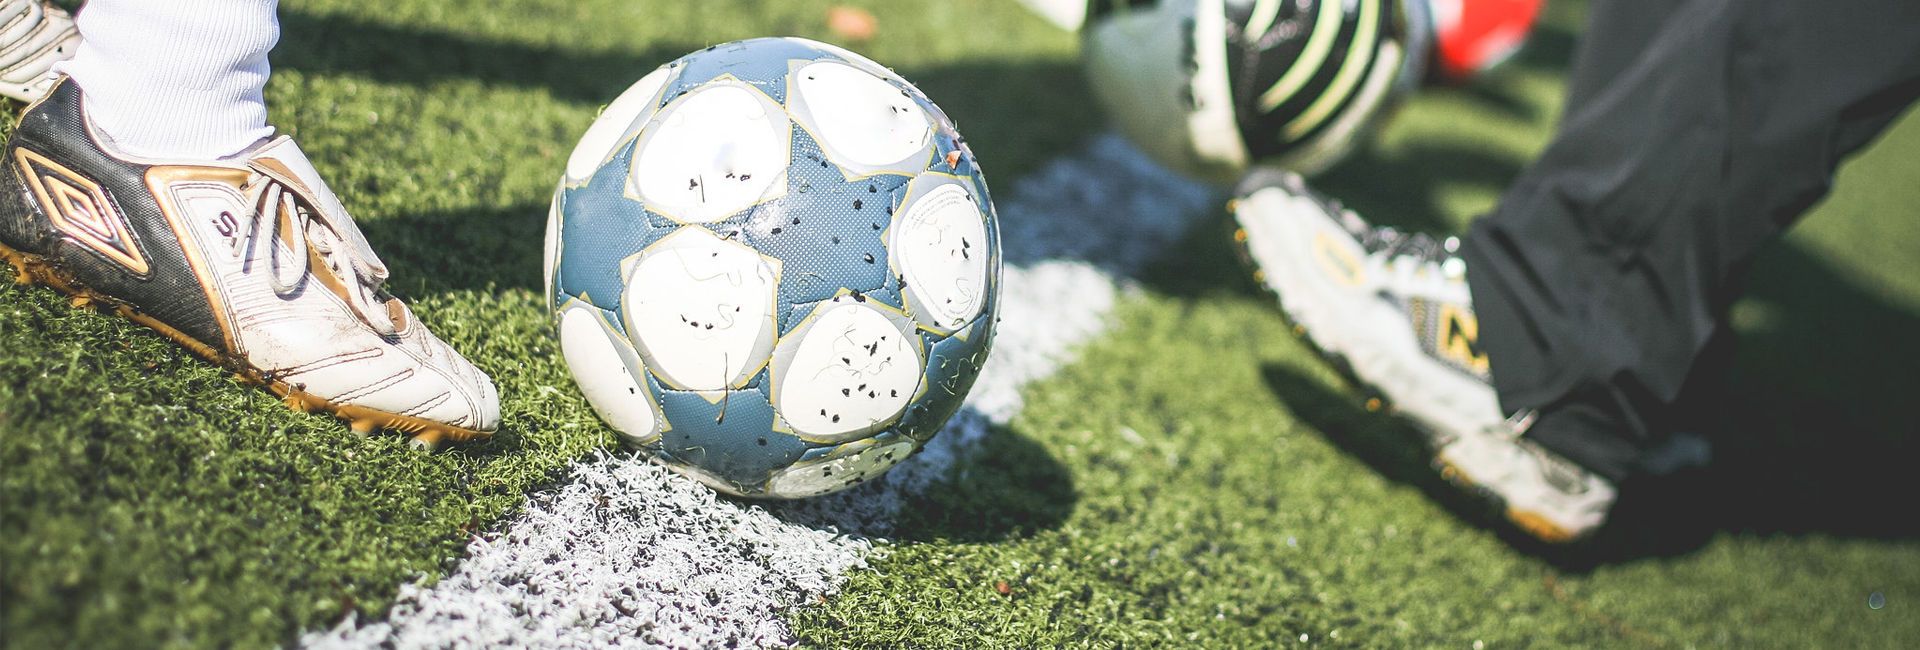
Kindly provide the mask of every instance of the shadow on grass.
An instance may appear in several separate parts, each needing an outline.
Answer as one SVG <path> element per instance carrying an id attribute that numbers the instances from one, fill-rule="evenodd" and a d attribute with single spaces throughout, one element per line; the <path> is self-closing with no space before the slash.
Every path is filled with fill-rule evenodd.
<path id="1" fill-rule="evenodd" d="M 1912 408 L 1913 395 L 1920 394 L 1919 318 L 1868 295 L 1799 248 L 1784 244 L 1769 249 L 1754 269 L 1746 299 L 1764 313 L 1747 330 L 1724 376 L 1704 378 L 1685 406 L 1688 420 L 1715 445 L 1712 466 L 1671 476 L 1627 481 L 1607 525 L 1588 540 L 1567 546 L 1544 545 L 1516 529 L 1485 502 L 1447 484 L 1433 471 L 1419 432 L 1397 417 L 1365 410 L 1353 390 L 1330 386 L 1286 365 L 1270 364 L 1263 370 L 1268 386 L 1305 422 L 1388 479 L 1414 486 L 1470 524 L 1490 527 L 1512 546 L 1570 571 L 1695 551 L 1719 533 L 1758 535 L 1822 535 L 1884 539 L 1920 539 L 1920 521 L 1902 515 L 1920 495 L 1909 468 L 1920 453 L 1920 412 Z"/>
<path id="2" fill-rule="evenodd" d="M 1498 524 L 1503 519 L 1488 504 L 1451 486 L 1432 469 L 1422 434 L 1402 419 L 1383 411 L 1368 411 L 1362 406 L 1364 399 L 1357 392 L 1328 384 L 1286 364 L 1268 363 L 1263 366 L 1262 375 L 1269 388 L 1290 408 L 1300 421 L 1318 431 L 1329 441 L 1373 468 L 1385 478 L 1417 488 L 1430 498 L 1470 523 L 1485 526 Z"/>
<path id="3" fill-rule="evenodd" d="M 1920 411 L 1915 408 L 1920 386 L 1920 315 L 1893 307 L 1862 290 L 1803 249 L 1782 242 L 1764 252 L 1750 276 L 1742 309 L 1753 312 L 1729 377 L 1708 408 L 1725 425 L 1710 431 L 1729 498 L 1722 515 L 1731 529 L 1765 533 L 1824 533 L 1892 539 L 1920 539 L 1920 519 L 1892 514 L 1909 510 L 1920 494 L 1911 466 L 1920 455 Z"/>
<path id="4" fill-rule="evenodd" d="M 545 291 L 541 276 L 547 205 L 543 203 L 500 208 L 481 208 L 397 215 L 390 218 L 360 221 L 358 225 L 392 272 L 388 289 L 401 297 L 410 298 L 453 290 L 524 289 L 536 292 Z"/>
<path id="5" fill-rule="evenodd" d="M 863 521 L 847 519 L 848 509 L 799 501 L 791 505 L 768 504 L 769 511 L 791 523 L 822 529 L 830 526 L 845 534 L 913 542 L 987 543 L 1025 537 L 1059 526 L 1074 508 L 1078 498 L 1070 472 L 1039 443 L 1005 426 L 989 426 L 986 434 L 975 443 L 961 445 L 948 475 L 929 484 L 908 497 L 894 517 Z M 870 501 L 854 491 L 851 498 Z"/>
<path id="6" fill-rule="evenodd" d="M 945 480 L 936 482 L 909 501 L 895 522 L 894 539 L 912 541 L 990 542 L 1033 535 L 1037 531 L 1057 528 L 1073 510 L 1078 498 L 1072 478 L 1065 467 L 1036 441 L 1007 427 L 990 427 L 989 432 L 972 454 L 958 463 L 960 468 Z"/>
<path id="7" fill-rule="evenodd" d="M 490 40 L 436 30 L 383 24 L 350 17 L 312 14 L 283 7 L 280 13 L 284 36 L 270 55 L 275 68 L 321 73 L 347 73 L 387 83 L 426 86 L 445 79 L 475 79 L 489 84 L 544 89 L 563 100 L 597 106 L 609 103 L 644 74 L 681 56 L 706 48 L 705 41 L 650 43 L 630 51 L 582 51 Z M 992 178 L 1011 180 L 1080 142 L 1104 124 L 1075 64 L 1060 61 L 1018 62 L 990 58 L 994 53 L 983 53 L 983 58 L 951 65 L 897 69 L 954 119 Z"/>
<path id="8" fill-rule="evenodd" d="M 426 85 L 440 80 L 470 78 L 501 85 L 547 89 L 557 97 L 581 103 L 606 104 L 646 72 L 687 53 L 707 47 L 707 43 L 696 41 L 654 44 L 639 51 L 605 52 L 579 52 L 512 42 L 485 40 L 446 32 L 374 22 L 351 17 L 313 14 L 283 6 L 279 13 L 283 36 L 269 55 L 274 68 L 313 72 L 348 73 L 386 83 Z"/>

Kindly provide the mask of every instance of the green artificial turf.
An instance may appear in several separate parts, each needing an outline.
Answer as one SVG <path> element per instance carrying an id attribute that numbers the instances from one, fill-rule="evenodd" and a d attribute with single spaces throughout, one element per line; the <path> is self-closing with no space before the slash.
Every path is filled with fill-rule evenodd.
<path id="1" fill-rule="evenodd" d="M 797 35 L 827 40 L 827 2 L 285 2 L 267 97 L 273 123 L 298 139 L 393 270 L 390 288 L 410 302 L 425 324 L 494 377 L 503 398 L 503 430 L 484 442 L 423 455 L 393 436 L 360 437 L 332 418 L 294 413 L 144 328 L 70 305 L 49 290 L 15 285 L 11 267 L 0 270 L 0 643 L 14 647 L 261 647 L 287 643 L 302 630 L 332 626 L 349 611 L 379 617 L 402 582 L 431 581 L 452 565 L 473 531 L 493 526 L 572 459 L 612 443 L 561 366 L 539 286 L 540 244 L 548 200 L 572 145 L 604 104 L 652 68 L 707 45 L 761 35 Z M 995 178 L 1013 179 L 1099 126 L 1046 93 L 1079 86 L 1073 40 L 1009 3 L 963 1 L 919 4 L 867 3 L 882 25 L 872 42 L 846 44 L 894 65 L 954 114 Z"/>
<path id="2" fill-rule="evenodd" d="M 1088 345 L 1081 360 L 1026 391 L 1027 408 L 952 478 L 915 501 L 891 543 L 836 596 L 793 613 L 794 632 L 815 647 L 1346 647 L 1899 648 L 1920 637 L 1920 530 L 1911 514 L 1920 382 L 1920 257 L 1906 252 L 1920 241 L 1920 119 L 1909 118 L 1844 172 L 1832 199 L 1761 259 L 1734 319 L 1746 342 L 1709 400 L 1717 469 L 1628 491 L 1612 527 L 1591 543 L 1566 550 L 1533 545 L 1432 475 L 1411 431 L 1391 417 L 1365 411 L 1351 388 L 1288 333 L 1271 303 L 1231 260 L 1224 217 L 1209 222 L 1149 271 L 1110 335 Z M 423 3 L 288 0 L 268 98 L 275 124 L 299 138 L 394 271 L 393 289 L 501 385 L 506 425 L 490 441 L 422 455 L 391 436 L 360 437 L 330 418 L 296 414 L 141 327 L 81 309 L 0 269 L 0 642 L 7 647 L 268 647 L 354 612 L 378 618 L 401 583 L 434 580 L 455 562 L 471 531 L 493 527 L 570 460 L 612 442 L 564 373 L 540 305 L 539 240 L 549 194 L 571 145 L 603 104 L 652 67 L 699 47 L 749 36 L 787 34 L 826 39 L 826 2 L 471 0 Z M 1075 41 L 1007 0 L 873 1 L 879 35 L 852 47 L 898 69 L 956 118 L 998 189 L 1084 141 L 1102 122 L 1079 78 Z M 1371 218 L 1406 227 L 1449 233 L 1486 208 L 1551 132 L 1563 72 L 1584 4 L 1557 0 L 1529 50 L 1492 85 L 1425 92 L 1372 147 L 1316 182 Z"/>

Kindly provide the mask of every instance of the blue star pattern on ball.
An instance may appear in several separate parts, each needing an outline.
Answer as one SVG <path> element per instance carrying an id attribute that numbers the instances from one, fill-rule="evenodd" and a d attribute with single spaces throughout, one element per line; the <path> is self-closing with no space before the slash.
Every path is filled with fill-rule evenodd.
<path id="1" fill-rule="evenodd" d="M 960 406 L 991 347 L 1001 263 L 997 223 L 984 177 L 950 119 L 910 83 L 869 59 L 837 47 L 796 38 L 764 38 L 714 46 L 667 64 L 645 76 L 605 109 L 570 157 L 550 210 L 544 270 L 564 356 L 581 389 L 603 420 L 656 460 L 731 495 L 793 498 L 827 493 L 871 480 L 925 444 Z"/>

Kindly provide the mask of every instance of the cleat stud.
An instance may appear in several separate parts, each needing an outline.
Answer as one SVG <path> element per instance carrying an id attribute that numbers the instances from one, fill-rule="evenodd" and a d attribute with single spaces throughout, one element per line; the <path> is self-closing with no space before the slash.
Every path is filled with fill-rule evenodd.
<path id="1" fill-rule="evenodd" d="M 1382 403 L 1380 399 L 1376 398 L 1368 398 L 1365 403 L 1365 408 L 1371 412 L 1378 412 L 1382 407 Z"/>
<path id="2" fill-rule="evenodd" d="M 444 441 L 443 432 L 433 430 L 419 431 L 408 441 L 411 448 L 424 452 L 430 452 L 441 446 Z"/>
<path id="3" fill-rule="evenodd" d="M 1236 229 L 1234 232 L 1233 237 L 1236 242 L 1246 242 L 1248 237 L 1247 232 L 1243 229 Z"/>
<path id="4" fill-rule="evenodd" d="M 1265 282 L 1265 276 L 1264 271 L 1256 270 L 1253 274 L 1254 280 L 1258 282 Z"/>
<path id="5" fill-rule="evenodd" d="M 1292 327 L 1294 335 L 1299 336 L 1304 336 L 1306 333 L 1306 327 L 1297 324 Z"/>
<path id="6" fill-rule="evenodd" d="M 379 428 L 379 424 L 371 418 L 357 418 L 349 421 L 349 425 L 352 430 L 364 436 L 374 434 Z"/>

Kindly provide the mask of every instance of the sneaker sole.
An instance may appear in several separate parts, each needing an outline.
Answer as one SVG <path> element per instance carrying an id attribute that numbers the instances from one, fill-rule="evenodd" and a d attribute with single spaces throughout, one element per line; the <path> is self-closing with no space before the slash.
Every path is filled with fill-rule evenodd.
<path id="1" fill-rule="evenodd" d="M 40 284 L 70 297 L 75 308 L 92 308 L 119 315 L 154 330 L 180 344 L 198 356 L 235 372 L 237 380 L 247 384 L 262 386 L 280 398 L 289 409 L 305 413 L 327 413 L 346 421 L 351 429 L 366 436 L 380 430 L 396 431 L 407 436 L 412 447 L 429 450 L 445 442 L 462 442 L 490 436 L 490 432 L 484 432 L 452 426 L 419 418 L 347 404 L 337 404 L 305 392 L 285 383 L 270 379 L 243 359 L 217 350 L 141 312 L 125 302 L 94 290 L 66 273 L 57 265 L 36 254 L 21 252 L 0 243 L 0 253 L 16 270 L 16 282 L 25 285 Z"/>
<path id="2" fill-rule="evenodd" d="M 1250 250 L 1247 231 L 1237 225 L 1232 237 L 1241 262 L 1252 272 L 1252 276 L 1275 300 L 1282 320 L 1313 353 L 1332 367 L 1361 393 L 1366 411 L 1388 413 L 1413 427 L 1422 434 L 1423 441 L 1433 456 L 1432 466 L 1445 481 L 1457 488 L 1490 503 L 1502 512 L 1509 521 L 1532 536 L 1550 543 L 1565 543 L 1575 541 L 1579 535 L 1553 523 L 1544 515 L 1510 506 L 1503 497 L 1477 483 L 1458 467 L 1442 459 L 1439 454 L 1443 434 L 1399 413 L 1383 391 L 1361 378 L 1344 355 L 1327 351 L 1316 342 L 1306 327 L 1297 323 L 1287 311 L 1278 292 L 1266 280 L 1265 274 Z M 1228 202 L 1227 210 L 1237 216 L 1237 200 Z"/>

